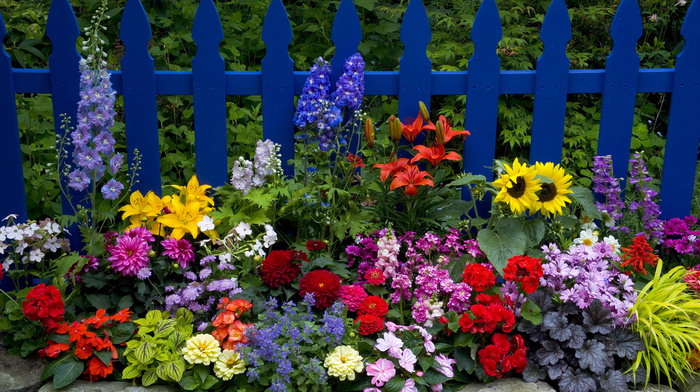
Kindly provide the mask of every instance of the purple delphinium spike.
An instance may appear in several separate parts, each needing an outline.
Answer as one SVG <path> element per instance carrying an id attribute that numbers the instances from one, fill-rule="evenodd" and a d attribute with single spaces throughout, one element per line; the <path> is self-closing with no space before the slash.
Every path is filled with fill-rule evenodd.
<path id="1" fill-rule="evenodd" d="M 654 199 L 659 193 L 649 186 L 652 177 L 648 175 L 647 170 L 640 152 L 635 152 L 630 162 L 632 167 L 631 169 L 629 182 L 641 196 L 641 200 L 631 202 L 630 209 L 633 212 L 642 209 L 642 216 L 643 226 L 647 239 L 661 239 L 663 232 L 662 224 L 659 218 L 660 214 L 660 209 Z"/>
<path id="2" fill-rule="evenodd" d="M 618 180 L 613 177 L 612 164 L 612 158 L 609 156 L 595 156 L 594 159 L 593 171 L 594 175 L 593 180 L 594 184 L 593 191 L 604 196 L 606 200 L 606 203 L 596 202 L 598 209 L 606 216 L 605 223 L 612 230 L 618 230 L 625 233 L 629 233 L 629 228 L 618 226 L 619 221 L 623 215 L 622 211 L 625 207 L 620 198 L 621 190 Z"/>

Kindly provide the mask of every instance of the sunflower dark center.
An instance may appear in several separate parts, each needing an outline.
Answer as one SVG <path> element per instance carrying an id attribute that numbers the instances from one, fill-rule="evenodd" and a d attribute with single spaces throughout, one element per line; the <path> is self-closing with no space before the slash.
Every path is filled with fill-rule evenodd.
<path id="1" fill-rule="evenodd" d="M 522 177 L 518 177 L 516 181 L 511 180 L 512 186 L 513 187 L 507 188 L 507 192 L 511 197 L 516 198 L 516 199 L 521 197 L 525 193 L 526 187 L 526 181 Z"/>
<path id="2" fill-rule="evenodd" d="M 542 187 L 540 192 L 538 196 L 540 202 L 547 202 L 552 200 L 556 197 L 557 193 L 557 189 L 555 184 L 553 183 L 545 183 L 547 184 L 542 184 Z"/>

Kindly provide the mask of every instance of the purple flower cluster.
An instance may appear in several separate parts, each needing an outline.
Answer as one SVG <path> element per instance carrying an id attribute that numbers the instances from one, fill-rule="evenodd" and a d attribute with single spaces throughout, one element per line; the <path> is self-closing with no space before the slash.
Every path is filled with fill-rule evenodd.
<path id="1" fill-rule="evenodd" d="M 150 243 L 156 239 L 152 235 L 146 228 L 138 227 L 125 232 L 116 239 L 116 244 L 110 243 L 105 243 L 105 249 L 110 255 L 107 260 L 111 263 L 112 270 L 123 276 L 136 276 L 140 271 L 148 266 L 149 262 L 149 253 L 151 249 Z M 145 275 L 142 271 L 140 278 Z"/>
<path id="2" fill-rule="evenodd" d="M 181 307 L 184 307 L 195 313 L 195 316 L 199 315 L 208 321 L 208 316 L 216 312 L 219 300 L 222 296 L 232 297 L 242 291 L 235 278 L 225 278 L 218 280 L 207 281 L 206 278 L 210 276 L 212 271 L 208 266 L 200 271 L 199 276 L 191 271 L 187 271 L 182 275 L 190 281 L 187 285 L 176 290 L 171 286 L 166 287 L 166 292 L 173 292 L 165 298 L 166 311 L 170 312 L 174 312 Z"/>
<path id="3" fill-rule="evenodd" d="M 318 122 L 322 120 L 325 111 L 325 107 L 329 104 L 328 100 L 330 92 L 330 78 L 331 68 L 328 62 L 319 57 L 317 61 L 311 68 L 311 74 L 306 80 L 298 104 L 293 122 L 296 126 L 302 128 L 312 124 L 319 128 Z"/>
<path id="4" fill-rule="evenodd" d="M 81 60 L 80 99 L 78 103 L 77 126 L 70 136 L 74 145 L 73 162 L 78 167 L 68 174 L 70 187 L 79 191 L 85 190 L 89 185 L 102 179 L 107 171 L 114 177 L 123 163 L 123 155 L 114 151 L 115 141 L 110 130 L 114 123 L 115 110 L 114 112 L 115 93 L 110 80 L 110 74 L 104 69 L 93 70 L 89 69 L 85 60 Z M 112 178 L 102 186 L 101 191 L 105 199 L 115 200 L 124 188 L 124 185 Z"/>
<path id="5" fill-rule="evenodd" d="M 360 53 L 357 53 L 347 58 L 344 65 L 344 72 L 336 84 L 336 91 L 331 95 L 331 99 L 336 107 L 346 107 L 351 110 L 358 110 L 361 106 L 364 93 L 365 82 L 364 79 L 364 70 L 365 64 Z"/>
<path id="6" fill-rule="evenodd" d="M 269 139 L 264 141 L 258 139 L 255 151 L 256 153 L 252 162 L 241 157 L 234 163 L 232 170 L 232 176 L 230 182 L 233 188 L 241 191 L 245 196 L 254 187 L 259 187 L 265 184 L 271 176 L 277 175 L 282 173 L 280 156 L 280 146 Z"/>
<path id="7" fill-rule="evenodd" d="M 575 245 L 563 252 L 555 244 L 543 245 L 544 259 L 549 262 L 542 264 L 544 274 L 540 281 L 541 286 L 545 287 L 553 294 L 557 294 L 561 300 L 571 302 L 581 309 L 586 309 L 595 299 L 599 299 L 605 308 L 610 310 L 615 324 L 619 326 L 624 325 L 628 318 L 629 309 L 635 304 L 637 297 L 632 280 L 614 266 L 620 262 L 620 258 L 611 246 L 605 242 L 597 242 L 593 246 Z"/>
<path id="8" fill-rule="evenodd" d="M 640 152 L 635 152 L 632 159 L 630 159 L 631 169 L 629 182 L 642 197 L 640 201 L 632 201 L 630 204 L 630 211 L 634 212 L 640 210 L 642 211 L 642 218 L 643 226 L 647 239 L 654 238 L 659 239 L 662 234 L 662 225 L 659 218 L 660 214 L 660 209 L 657 203 L 653 200 L 658 194 L 649 184 L 652 178 L 648 173 L 643 159 Z"/>
<path id="9" fill-rule="evenodd" d="M 693 216 L 688 216 L 682 219 L 678 218 L 673 218 L 663 223 L 663 232 L 661 236 L 660 242 L 663 248 L 667 251 L 673 250 L 679 254 L 685 254 L 700 255 L 700 241 L 696 241 L 700 236 L 700 231 L 690 229 L 698 223 L 698 219 Z"/>
<path id="10" fill-rule="evenodd" d="M 612 158 L 609 156 L 595 156 L 594 159 L 593 171 L 594 175 L 593 180 L 593 191 L 605 197 L 606 203 L 596 202 L 596 206 L 604 215 L 604 222 L 612 230 L 618 230 L 628 234 L 629 228 L 618 226 L 619 221 L 622 217 L 625 206 L 620 198 L 621 190 L 618 180 L 613 177 L 612 162 Z"/>

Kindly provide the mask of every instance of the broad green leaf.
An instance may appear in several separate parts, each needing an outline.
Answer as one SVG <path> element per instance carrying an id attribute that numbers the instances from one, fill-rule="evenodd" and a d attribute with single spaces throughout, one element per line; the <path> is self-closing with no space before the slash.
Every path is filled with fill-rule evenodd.
<path id="1" fill-rule="evenodd" d="M 194 367 L 193 372 L 200 384 L 203 384 L 210 373 L 210 370 L 208 366 L 203 365 L 199 364 Z"/>
<path id="2" fill-rule="evenodd" d="M 188 325 L 192 325 L 194 317 L 192 312 L 189 310 L 185 308 L 179 308 L 176 313 L 176 318 L 178 326 L 179 325 L 187 326 Z"/>
<path id="3" fill-rule="evenodd" d="M 541 310 L 533 301 L 527 300 L 523 305 L 521 311 L 521 315 L 524 319 L 529 321 L 535 325 L 539 325 L 542 321 L 542 317 Z"/>
<path id="4" fill-rule="evenodd" d="M 134 365 L 129 365 L 123 370 L 122 374 L 122 378 L 126 379 L 130 379 L 138 377 L 141 373 L 141 371 L 137 369 L 138 368 Z"/>
<path id="5" fill-rule="evenodd" d="M 61 334 L 53 333 L 48 336 L 48 340 L 51 340 L 57 343 L 70 344 L 70 339 L 69 335 L 65 334 Z"/>
<path id="6" fill-rule="evenodd" d="M 184 361 L 180 360 L 174 360 L 176 361 L 169 362 L 162 364 L 156 369 L 156 373 L 160 378 L 165 379 L 169 378 L 176 382 L 177 382 L 181 379 L 183 375 L 185 370 L 185 366 Z"/>
<path id="7" fill-rule="evenodd" d="M 166 319 L 158 322 L 158 323 L 154 332 L 154 336 L 157 338 L 164 338 L 170 334 L 175 328 L 176 324 L 176 320 L 170 319 Z"/>
<path id="8" fill-rule="evenodd" d="M 364 8 L 369 11 L 373 11 L 376 3 L 376 0 L 354 0 L 354 2 L 357 7 L 361 7 Z"/>
<path id="9" fill-rule="evenodd" d="M 114 345 L 118 345 L 122 343 L 127 341 L 133 334 L 136 328 L 136 326 L 133 322 L 129 321 L 114 325 L 109 328 L 109 336 L 110 340 Z"/>
<path id="10" fill-rule="evenodd" d="M 42 382 L 46 380 L 55 374 L 57 367 L 72 360 L 73 354 L 68 353 L 54 360 L 47 365 L 44 369 L 41 375 L 41 380 Z"/>
<path id="11" fill-rule="evenodd" d="M 206 390 L 212 388 L 219 380 L 215 377 L 211 375 L 208 375 L 205 380 L 205 381 L 202 385 L 202 389 Z"/>
<path id="12" fill-rule="evenodd" d="M 194 390 L 200 386 L 200 384 L 195 378 L 192 374 L 188 374 L 188 375 L 182 378 L 178 383 L 179 386 L 185 390 L 189 391 Z"/>
<path id="13" fill-rule="evenodd" d="M 78 377 L 82 374 L 85 366 L 83 362 L 71 355 L 68 361 L 62 363 L 55 368 L 55 372 L 53 380 L 53 387 L 57 390 L 69 385 Z"/>
<path id="14" fill-rule="evenodd" d="M 448 186 L 463 186 L 469 184 L 471 184 L 477 182 L 484 182 L 486 181 L 486 177 L 482 175 L 473 175 L 469 174 L 471 175 L 466 175 L 460 178 L 449 183 Z"/>
<path id="15" fill-rule="evenodd" d="M 476 363 L 473 358 L 471 358 L 470 354 L 467 348 L 460 347 L 456 347 L 454 351 L 454 358 L 456 362 L 457 369 L 461 371 L 465 371 L 469 373 L 472 373 L 475 367 Z"/>
<path id="16" fill-rule="evenodd" d="M 108 294 L 89 294 L 85 296 L 90 303 L 90 304 L 99 309 L 108 309 L 112 308 L 112 303 Z"/>
<path id="17" fill-rule="evenodd" d="M 450 379 L 450 377 L 448 377 L 440 373 L 433 369 L 428 369 L 424 374 L 422 378 L 429 384 L 431 385 L 440 384 Z"/>
<path id="18" fill-rule="evenodd" d="M 581 186 L 572 188 L 573 193 L 569 194 L 582 208 L 585 214 L 594 218 L 595 219 L 601 219 L 602 217 L 600 210 L 596 207 L 595 202 L 592 191 L 588 188 L 583 187 L 579 187 Z"/>
<path id="19" fill-rule="evenodd" d="M 515 231 L 509 230 L 505 232 L 500 231 L 497 233 L 490 229 L 483 229 L 478 232 L 477 238 L 480 247 L 496 270 L 500 275 L 507 264 L 507 260 L 511 257 L 524 254 L 526 247 L 527 240 L 525 234 L 520 231 Z"/>
<path id="20" fill-rule="evenodd" d="M 143 342 L 133 351 L 137 360 L 142 363 L 148 363 L 152 359 L 155 354 L 155 351 L 152 343 L 147 342 Z"/>
<path id="21" fill-rule="evenodd" d="M 158 380 L 158 376 L 156 375 L 155 371 L 151 370 L 145 372 L 142 378 L 142 383 L 144 386 L 148 386 L 153 384 L 154 383 Z"/>
<path id="22" fill-rule="evenodd" d="M 473 335 L 469 333 L 460 332 L 456 332 L 455 335 L 454 346 L 457 347 L 466 347 L 471 345 L 473 341 Z"/>
<path id="23" fill-rule="evenodd" d="M 398 376 L 395 376 L 385 383 L 385 384 L 382 390 L 385 392 L 400 392 L 403 388 L 405 383 L 404 379 Z"/>
<path id="24" fill-rule="evenodd" d="M 93 351 L 93 354 L 100 359 L 100 360 L 105 366 L 109 366 L 112 360 L 112 354 L 111 350 L 102 350 L 98 351 Z"/>

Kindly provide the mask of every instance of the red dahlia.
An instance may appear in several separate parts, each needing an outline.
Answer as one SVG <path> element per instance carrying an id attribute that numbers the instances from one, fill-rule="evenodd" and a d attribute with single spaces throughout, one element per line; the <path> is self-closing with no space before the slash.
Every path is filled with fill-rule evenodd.
<path id="1" fill-rule="evenodd" d="M 316 241 L 308 240 L 306 244 L 306 249 L 309 251 L 316 251 L 325 250 L 326 248 L 326 243 L 323 241 Z"/>
<path id="2" fill-rule="evenodd" d="M 362 335 L 369 335 L 381 331 L 384 327 L 384 318 L 380 317 L 370 314 L 366 314 L 358 317 L 355 321 L 355 323 L 360 323 L 359 333 Z"/>
<path id="3" fill-rule="evenodd" d="M 472 287 L 475 292 L 483 291 L 491 287 L 495 284 L 495 275 L 491 270 L 481 264 L 470 264 L 465 267 L 463 274 L 464 281 Z"/>
<path id="4" fill-rule="evenodd" d="M 378 296 L 369 296 L 362 301 L 359 306 L 357 311 L 358 315 L 363 315 L 370 314 L 379 317 L 383 318 L 387 314 L 389 310 L 388 305 L 385 300 Z"/>
<path id="5" fill-rule="evenodd" d="M 539 280 L 543 275 L 542 263 L 540 258 L 535 258 L 522 255 L 524 256 L 515 256 L 509 259 L 507 265 L 503 271 L 505 280 L 522 283 L 522 288 L 526 293 L 530 294 L 535 292 L 539 286 Z"/>
<path id="6" fill-rule="evenodd" d="M 272 288 L 276 288 L 282 285 L 286 285 L 288 284 L 298 277 L 301 271 L 301 267 L 294 257 L 293 251 L 277 250 L 271 252 L 269 256 L 263 260 L 260 271 L 261 277 L 264 283 Z"/>
<path id="7" fill-rule="evenodd" d="M 365 274 L 364 277 L 367 282 L 368 283 L 372 285 L 383 285 L 385 282 L 386 277 L 384 275 L 382 271 L 376 268 L 371 268 L 373 269 L 369 269 Z"/>
<path id="8" fill-rule="evenodd" d="M 322 310 L 328 307 L 336 301 L 340 296 L 341 279 L 338 276 L 326 270 L 321 269 L 311 271 L 302 277 L 299 282 L 300 288 L 300 294 L 303 298 L 307 293 L 313 293 L 315 300 L 315 306 Z"/>

